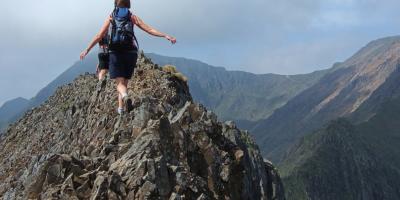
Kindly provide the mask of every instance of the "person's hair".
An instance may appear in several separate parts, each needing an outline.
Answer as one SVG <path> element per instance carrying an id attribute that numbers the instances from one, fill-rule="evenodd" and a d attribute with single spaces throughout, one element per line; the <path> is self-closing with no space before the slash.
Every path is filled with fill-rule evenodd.
<path id="1" fill-rule="evenodd" d="M 131 8 L 131 4 L 130 0 L 115 0 L 115 5 L 116 7 L 127 8 Z"/>

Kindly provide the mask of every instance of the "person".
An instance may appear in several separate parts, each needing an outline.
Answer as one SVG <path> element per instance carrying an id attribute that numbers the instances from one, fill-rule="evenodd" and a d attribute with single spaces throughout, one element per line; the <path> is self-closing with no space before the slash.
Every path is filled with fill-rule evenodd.
<path id="1" fill-rule="evenodd" d="M 80 59 L 83 60 L 94 46 L 109 32 L 110 37 L 109 54 L 109 70 L 110 78 L 115 80 L 118 93 L 118 113 L 121 114 L 125 112 L 130 112 L 133 108 L 131 99 L 128 95 L 128 82 L 131 78 L 137 61 L 138 53 L 138 45 L 133 30 L 134 24 L 147 33 L 154 36 L 164 38 L 168 40 L 173 44 L 177 42 L 176 38 L 167 34 L 163 33 L 148 25 L 139 17 L 130 12 L 131 4 L 130 0 L 115 0 L 115 8 L 112 14 L 108 17 L 106 19 L 100 31 L 93 39 L 89 46 L 80 55 Z M 127 22 L 123 21 L 128 18 Z"/>
<path id="2" fill-rule="evenodd" d="M 99 61 L 97 67 L 98 77 L 99 81 L 101 81 L 105 80 L 106 76 L 107 72 L 108 74 L 109 64 L 109 56 L 108 41 L 108 37 L 106 34 L 106 36 L 102 38 L 99 42 L 99 45 L 100 51 L 98 54 L 98 59 Z"/>
<path id="3" fill-rule="evenodd" d="M 106 33 L 106 36 L 101 39 L 98 44 L 100 49 L 98 55 L 98 64 L 96 70 L 97 75 L 98 73 L 98 83 L 96 87 L 96 91 L 99 92 L 105 87 L 107 82 L 106 77 L 107 72 L 108 74 L 109 66 L 109 57 L 108 40 L 108 36 Z"/>

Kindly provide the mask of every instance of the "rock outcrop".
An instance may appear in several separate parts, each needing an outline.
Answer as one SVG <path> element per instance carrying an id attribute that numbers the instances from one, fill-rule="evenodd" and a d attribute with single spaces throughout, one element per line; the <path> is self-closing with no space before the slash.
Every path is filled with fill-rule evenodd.
<path id="1" fill-rule="evenodd" d="M 73 83 L 62 87 L 43 105 L 33 109 L 7 130 L 0 140 L 0 195 L 4 199 L 174 199 L 267 199 L 285 199 L 279 175 L 271 163 L 264 161 L 257 147 L 247 133 L 236 128 L 233 122 L 222 123 L 217 121 L 217 116 L 200 105 L 193 102 L 186 82 L 157 66 L 141 55 L 134 79 L 130 83 L 129 94 L 134 100 L 134 110 L 119 117 L 116 112 L 114 84 L 110 81 L 102 88 L 97 89 L 94 75 L 79 76 Z"/>

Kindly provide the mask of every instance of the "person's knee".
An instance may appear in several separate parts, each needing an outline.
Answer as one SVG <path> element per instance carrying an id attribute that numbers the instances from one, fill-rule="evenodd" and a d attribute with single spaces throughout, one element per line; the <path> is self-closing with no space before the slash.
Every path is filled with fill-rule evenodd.
<path id="1" fill-rule="evenodd" d="M 118 84 L 116 85 L 122 84 L 124 80 L 122 80 L 124 79 L 119 77 L 115 79 L 115 82 Z"/>

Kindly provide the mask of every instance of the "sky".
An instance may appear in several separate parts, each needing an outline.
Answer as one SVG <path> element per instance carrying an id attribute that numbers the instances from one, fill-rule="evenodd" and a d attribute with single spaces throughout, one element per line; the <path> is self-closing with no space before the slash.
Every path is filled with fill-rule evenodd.
<path id="1" fill-rule="evenodd" d="M 400 35 L 400 1 L 396 0 L 251 0 L 244 1 L 232 0 L 136 0 L 133 3 L 133 12 L 150 25 L 161 31 L 177 37 L 178 41 L 177 45 L 171 45 L 164 39 L 151 37 L 138 30 L 136 32 L 142 49 L 146 52 L 151 52 L 163 55 L 197 59 L 215 66 L 222 66 L 230 70 L 241 70 L 259 74 L 266 73 L 291 74 L 307 73 L 317 70 L 329 68 L 333 63 L 344 60 L 372 40 L 387 36 Z M 79 55 L 99 29 L 113 8 L 113 0 L 42 0 L 38 1 L 26 0 L 0 2 L 0 106 L 6 101 L 18 97 L 31 98 L 41 89 L 78 60 Z"/>

